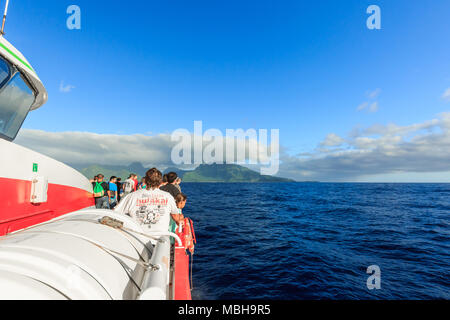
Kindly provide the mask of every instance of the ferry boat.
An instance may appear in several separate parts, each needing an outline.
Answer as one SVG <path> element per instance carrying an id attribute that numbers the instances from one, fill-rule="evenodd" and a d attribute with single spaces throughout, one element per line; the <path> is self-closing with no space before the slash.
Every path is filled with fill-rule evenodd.
<path id="1" fill-rule="evenodd" d="M 54 299 L 73 300 L 94 299 L 191 300 L 190 259 L 187 249 L 192 252 L 195 239 L 191 221 L 187 219 L 183 227 L 175 233 L 145 233 L 138 223 L 128 216 L 109 210 L 95 209 L 92 184 L 81 173 L 56 160 L 13 143 L 28 113 L 41 107 L 48 100 L 47 91 L 32 66 L 20 52 L 3 37 L 4 22 L 0 38 L 0 299 Z M 171 238 L 175 239 L 175 244 L 171 249 Z"/>

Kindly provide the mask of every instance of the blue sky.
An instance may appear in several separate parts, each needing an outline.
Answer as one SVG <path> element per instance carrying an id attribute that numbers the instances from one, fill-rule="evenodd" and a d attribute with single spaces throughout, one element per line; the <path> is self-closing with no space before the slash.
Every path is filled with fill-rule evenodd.
<path id="1" fill-rule="evenodd" d="M 298 1 L 137 1 L 129 2 L 117 1 L 53 1 L 11 0 L 5 37 L 24 53 L 40 76 L 49 93 L 49 103 L 28 117 L 23 128 L 55 132 L 74 131 L 121 135 L 169 133 L 178 128 L 193 130 L 193 120 L 202 120 L 205 128 L 253 128 L 280 129 L 280 143 L 289 156 L 312 151 L 331 133 L 344 137 L 355 129 L 392 123 L 401 126 L 422 123 L 450 110 L 450 102 L 442 96 L 450 86 L 450 2 L 446 0 L 420 1 Z M 81 8 L 82 30 L 67 30 L 66 25 L 66 8 L 74 3 Z M 382 30 L 369 30 L 366 26 L 366 9 L 371 3 L 381 7 Z M 376 112 L 358 111 L 358 105 L 376 103 Z M 61 83 L 74 87 L 68 92 L 60 92 Z"/>

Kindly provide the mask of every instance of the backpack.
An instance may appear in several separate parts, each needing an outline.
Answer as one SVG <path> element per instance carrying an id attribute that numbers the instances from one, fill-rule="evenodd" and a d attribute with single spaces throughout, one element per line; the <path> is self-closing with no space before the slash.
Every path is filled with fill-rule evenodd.
<path id="1" fill-rule="evenodd" d="M 101 184 L 102 183 L 96 182 L 96 186 L 95 184 L 93 191 L 94 191 L 94 197 L 96 198 L 103 197 L 105 193 L 105 192 Z"/>

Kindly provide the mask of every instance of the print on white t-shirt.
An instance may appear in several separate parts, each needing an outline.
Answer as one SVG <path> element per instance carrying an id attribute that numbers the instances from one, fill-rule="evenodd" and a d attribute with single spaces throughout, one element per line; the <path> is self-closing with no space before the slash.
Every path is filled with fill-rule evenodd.
<path id="1" fill-rule="evenodd" d="M 157 189 L 152 190 L 140 190 L 132 193 L 126 196 L 115 209 L 116 212 L 130 215 L 134 219 L 141 224 L 144 228 L 151 229 L 148 231 L 168 231 L 170 220 L 170 214 L 180 214 L 172 196 L 167 192 Z"/>
<path id="2" fill-rule="evenodd" d="M 124 192 L 126 193 L 130 193 L 134 191 L 134 184 L 135 184 L 134 180 L 130 179 L 126 179 L 128 180 L 125 180 L 124 185 L 125 183 Z"/>

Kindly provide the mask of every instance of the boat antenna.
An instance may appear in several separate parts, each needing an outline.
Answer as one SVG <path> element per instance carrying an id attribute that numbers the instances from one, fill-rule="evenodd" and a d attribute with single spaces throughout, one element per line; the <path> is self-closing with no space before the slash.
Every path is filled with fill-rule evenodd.
<path id="1" fill-rule="evenodd" d="M 5 21 L 6 21 L 7 12 L 9 4 L 9 0 L 6 0 L 6 2 L 3 18 L 1 30 L 0 32 L 0 36 L 3 36 L 4 34 Z"/>

